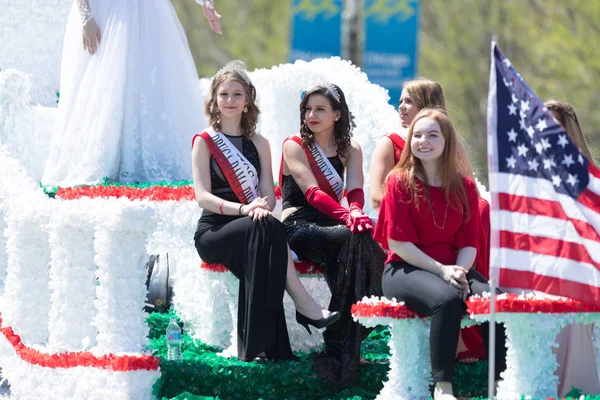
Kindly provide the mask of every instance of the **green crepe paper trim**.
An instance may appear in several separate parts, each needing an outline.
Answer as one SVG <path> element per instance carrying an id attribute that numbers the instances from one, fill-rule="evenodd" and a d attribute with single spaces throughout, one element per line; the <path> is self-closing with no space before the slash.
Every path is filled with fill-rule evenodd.
<path id="1" fill-rule="evenodd" d="M 334 387 L 320 379 L 312 370 L 312 360 L 305 354 L 299 353 L 300 362 L 269 362 L 263 365 L 242 362 L 236 359 L 228 359 L 216 356 L 220 350 L 190 338 L 184 331 L 182 350 L 182 362 L 166 361 L 166 343 L 164 334 L 171 318 L 177 318 L 173 311 L 165 314 L 155 313 L 150 314 L 147 321 L 150 328 L 148 348 L 161 358 L 162 377 L 153 386 L 153 395 L 158 399 L 166 400 L 235 399 L 274 399 L 305 400 L 309 399 L 356 400 L 374 399 L 382 388 L 383 381 L 387 379 L 389 351 L 388 345 L 389 333 L 387 327 L 377 327 L 363 343 L 361 354 L 372 364 L 363 366 L 352 384 L 340 388 Z M 455 370 L 454 386 L 456 397 L 469 397 L 473 399 L 487 399 L 487 360 L 469 364 L 457 363 Z M 566 399 L 580 399 L 583 394 L 574 388 Z M 589 400 L 600 400 L 599 395 L 588 395 L 583 398 Z"/>

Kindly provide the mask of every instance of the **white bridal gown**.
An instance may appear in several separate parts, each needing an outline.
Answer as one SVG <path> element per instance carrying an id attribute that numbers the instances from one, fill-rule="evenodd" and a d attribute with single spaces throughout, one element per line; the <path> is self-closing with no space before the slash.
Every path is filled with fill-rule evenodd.
<path id="1" fill-rule="evenodd" d="M 90 7 L 101 34 L 101 43 L 94 56 L 83 50 L 81 20 L 76 3 L 72 8 L 66 28 L 61 70 L 60 101 L 49 154 L 42 178 L 42 184 L 66 186 L 99 183 L 106 177 L 119 182 L 137 182 L 191 179 L 190 153 L 191 139 L 205 124 L 198 77 L 185 34 L 170 0 L 90 0 Z"/>

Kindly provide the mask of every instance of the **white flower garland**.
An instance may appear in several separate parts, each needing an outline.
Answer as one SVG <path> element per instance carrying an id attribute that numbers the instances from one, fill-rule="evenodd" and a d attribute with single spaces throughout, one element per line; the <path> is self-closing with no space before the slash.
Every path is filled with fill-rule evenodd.
<path id="1" fill-rule="evenodd" d="M 60 64 L 66 24 L 68 14 L 73 4 L 72 0 L 29 0 L 25 3 L 18 1 L 2 1 L 0 17 L 0 25 L 4 31 L 0 45 L 0 70 L 16 68 L 32 75 L 33 84 L 32 99 L 34 103 L 40 103 L 48 106 L 55 105 L 57 98 L 55 93 L 59 91 Z"/>
<path id="2" fill-rule="evenodd" d="M 29 364 L 20 358 L 6 338 L 0 334 L 0 365 L 4 366 L 1 374 L 11 383 L 11 398 L 26 400 L 33 399 L 55 400 L 74 399 L 149 400 L 153 399 L 152 390 L 154 384 L 161 374 L 160 370 L 142 370 L 121 372 L 90 367 L 62 368 L 52 368 Z"/>
<path id="3" fill-rule="evenodd" d="M 130 201 L 126 199 L 95 199 L 97 210 L 103 209 L 101 225 L 96 229 L 94 242 L 98 284 L 96 288 L 96 299 L 95 303 L 97 311 L 93 323 L 98 330 L 97 341 L 97 350 L 104 353 L 115 352 L 139 352 L 143 350 L 147 341 L 148 327 L 145 321 L 147 315 L 143 310 L 147 292 L 145 286 L 146 273 L 143 267 L 146 256 L 146 232 L 150 231 L 153 217 L 153 210 L 146 201 Z"/>
<path id="4" fill-rule="evenodd" d="M 4 293 L 0 305 L 0 309 L 6 322 L 17 330 L 26 344 L 39 344 L 46 343 L 48 339 L 48 318 L 50 306 L 49 273 L 49 266 L 50 252 L 47 233 L 42 229 L 48 220 L 48 214 L 43 210 L 31 208 L 12 213 L 7 216 L 7 234 L 6 247 L 8 254 L 8 262 Z"/>
<path id="5" fill-rule="evenodd" d="M 506 341 L 507 351 L 507 369 L 500 375 L 503 379 L 498 385 L 498 398 L 520 398 L 523 393 L 534 398 L 557 398 L 558 377 L 554 374 L 558 366 L 555 355 L 551 349 L 557 347 L 556 338 L 561 329 L 569 323 L 581 323 L 585 324 L 598 323 L 600 319 L 600 313 L 584 312 L 568 312 L 562 313 L 500 312 L 495 315 L 496 322 L 504 324 L 507 337 Z M 548 295 L 527 293 L 519 295 L 517 300 L 530 302 L 533 310 L 536 301 L 543 302 L 553 301 Z M 471 314 L 471 318 L 477 321 L 484 322 L 489 319 L 489 314 Z M 510 299 L 508 294 L 502 294 L 496 297 L 500 300 Z"/>
<path id="6" fill-rule="evenodd" d="M 431 318 L 412 317 L 401 319 L 383 315 L 376 309 L 388 306 L 398 310 L 405 308 L 404 302 L 399 302 L 395 299 L 390 300 L 384 297 L 373 297 L 363 298 L 356 306 L 359 310 L 353 309 L 353 319 L 368 327 L 375 327 L 379 325 L 386 325 L 390 327 L 391 338 L 389 343 L 390 349 L 390 368 L 388 374 L 388 379 L 376 400 L 407 400 L 430 399 L 429 387 L 432 381 L 429 347 L 430 325 Z M 464 319 L 462 324 L 463 328 L 474 324 Z"/>
<path id="7" fill-rule="evenodd" d="M 91 324 L 96 312 L 94 305 L 96 286 L 96 267 L 94 261 L 94 222 L 91 211 L 93 201 L 86 199 L 71 201 L 57 200 L 53 202 L 52 214 L 48 228 L 51 253 L 51 265 L 49 286 L 51 290 L 51 302 L 49 326 L 49 349 L 56 351 L 72 351 L 85 350 L 96 345 L 96 328 Z"/>
<path id="8" fill-rule="evenodd" d="M 0 70 L 0 145 L 5 145 L 5 150 L 18 159 L 19 169 L 23 169 L 26 174 L 25 178 L 33 183 L 41 180 L 50 145 L 52 129 L 56 115 L 56 107 L 30 106 L 31 76 L 22 72 L 10 70 Z M 18 179 L 14 179 L 15 184 Z"/>
<path id="9" fill-rule="evenodd" d="M 5 232 L 6 225 L 4 219 L 4 214 L 0 212 L 0 298 L 2 295 L 4 290 L 4 286 L 7 269 L 7 258 L 8 256 L 6 251 L 5 240 Z"/>

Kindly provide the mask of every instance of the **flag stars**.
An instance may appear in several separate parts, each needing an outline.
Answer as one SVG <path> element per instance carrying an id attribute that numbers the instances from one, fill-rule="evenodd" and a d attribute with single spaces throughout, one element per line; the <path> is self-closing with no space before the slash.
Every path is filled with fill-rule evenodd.
<path id="1" fill-rule="evenodd" d="M 507 58 L 504 58 L 503 61 L 506 66 L 506 67 L 510 67 L 511 65 L 510 59 L 509 61 Z"/>
<path id="2" fill-rule="evenodd" d="M 509 110 L 509 115 L 517 115 L 516 110 L 517 112 L 517 107 L 513 104 L 512 103 L 507 106 Z"/>
<path id="3" fill-rule="evenodd" d="M 510 142 L 514 142 L 516 143 L 517 132 L 513 129 L 515 128 L 510 128 L 512 129 L 508 132 L 507 133 L 508 137 L 508 141 Z"/>
<path id="4" fill-rule="evenodd" d="M 506 157 L 507 167 L 510 168 L 515 168 L 517 160 L 516 159 L 512 154 L 511 157 L 507 158 Z"/>
<path id="5" fill-rule="evenodd" d="M 584 158 L 581 153 L 578 156 L 578 161 L 582 166 L 584 163 Z"/>
<path id="6" fill-rule="evenodd" d="M 529 106 L 529 102 L 528 100 L 526 101 L 522 101 L 520 102 L 521 106 L 522 107 L 520 107 L 522 111 L 529 111 L 530 107 Z"/>
<path id="7" fill-rule="evenodd" d="M 561 146 L 564 149 L 566 145 L 570 144 L 569 143 L 568 138 L 567 140 L 566 134 L 561 134 L 563 135 L 559 135 L 559 138 L 557 144 Z"/>
<path id="8" fill-rule="evenodd" d="M 568 169 L 573 163 L 574 165 L 575 161 L 573 160 L 573 156 L 569 154 L 570 155 L 564 155 L 563 161 L 560 163 L 567 166 Z"/>
<path id="9" fill-rule="evenodd" d="M 512 102 L 516 104 L 516 102 L 517 104 L 519 100 L 517 96 L 513 93 L 511 94 L 512 100 Z"/>
<path id="10" fill-rule="evenodd" d="M 526 131 L 530 137 L 531 138 L 533 138 L 533 136 L 535 132 L 534 128 L 532 126 L 528 126 L 526 129 Z"/>
<path id="11" fill-rule="evenodd" d="M 543 160 L 544 168 L 549 170 L 553 167 L 556 167 L 556 164 L 554 160 L 550 158 L 551 159 L 545 159 Z"/>
<path id="12" fill-rule="evenodd" d="M 541 139 L 541 143 L 542 145 L 544 150 L 546 150 L 551 147 L 549 140 L 547 138 L 543 138 Z"/>
<path id="13" fill-rule="evenodd" d="M 555 175 L 552 176 L 552 181 L 553 185 L 559 187 L 561 185 L 562 181 L 560 177 L 561 176 Z"/>
<path id="14" fill-rule="evenodd" d="M 519 126 L 521 130 L 526 130 L 527 126 L 526 126 L 524 118 L 523 120 L 522 118 L 519 122 Z"/>
<path id="15" fill-rule="evenodd" d="M 535 148 L 538 154 L 541 154 L 543 150 L 543 146 L 541 142 L 537 142 L 536 144 L 535 142 Z"/>
<path id="16" fill-rule="evenodd" d="M 533 159 L 533 160 L 528 161 L 529 169 L 531 171 L 536 171 L 536 173 L 539 166 L 539 162 L 538 164 L 537 160 Z"/>
<path id="17" fill-rule="evenodd" d="M 579 180 L 577 176 L 576 175 L 568 174 L 568 176 L 567 183 L 571 184 L 572 187 L 576 186 L 579 182 Z"/>
<path id="18" fill-rule="evenodd" d="M 512 86 L 513 84 L 512 82 L 503 77 L 503 81 L 505 85 L 507 88 Z"/>
<path id="19" fill-rule="evenodd" d="M 526 145 L 522 144 L 520 144 L 517 148 L 519 157 L 520 156 L 525 157 L 529 149 Z"/>
<path id="20" fill-rule="evenodd" d="M 546 119 L 539 119 L 537 124 L 536 127 L 540 132 L 547 128 L 547 124 Z"/>

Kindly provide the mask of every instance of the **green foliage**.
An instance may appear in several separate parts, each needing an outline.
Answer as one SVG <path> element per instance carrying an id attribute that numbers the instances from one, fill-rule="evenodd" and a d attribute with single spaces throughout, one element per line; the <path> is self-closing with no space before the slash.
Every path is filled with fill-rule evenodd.
<path id="1" fill-rule="evenodd" d="M 589 41 L 600 33 L 600 3 L 585 1 L 535 0 L 524 1 L 520 0 L 492 1 L 470 0 L 455 1 L 439 0 L 422 1 L 419 74 L 435 80 L 443 86 L 449 111 L 459 130 L 471 145 L 470 154 L 481 172 L 486 172 L 486 114 L 490 59 L 490 42 L 493 35 L 497 35 L 499 46 L 532 89 L 544 100 L 552 97 L 572 103 L 577 110 L 583 130 L 592 146 L 592 152 L 598 155 L 600 148 L 600 135 L 597 128 L 600 122 L 600 94 L 597 88 L 597 83 L 600 76 L 600 57 Z"/>
<path id="2" fill-rule="evenodd" d="M 421 0 L 418 74 L 442 83 L 451 116 L 469 144 L 471 157 L 480 178 L 487 181 L 486 146 L 486 114 L 490 56 L 490 39 L 497 34 L 500 47 L 536 93 L 544 100 L 552 97 L 570 102 L 575 106 L 583 129 L 596 156 L 600 156 L 600 93 L 597 83 L 600 79 L 600 56 L 592 42 L 600 33 L 600 2 L 583 0 L 512 0 L 498 1 L 476 0 Z M 200 76 L 212 76 L 227 60 L 238 59 L 245 61 L 250 69 L 272 66 L 286 61 L 289 48 L 291 1 L 255 0 L 218 0 L 216 6 L 223 19 L 223 36 L 213 33 L 203 16 L 201 7 L 191 0 L 172 0 L 186 31 Z"/>
<path id="3" fill-rule="evenodd" d="M 213 76 L 228 60 L 239 59 L 245 62 L 250 70 L 257 68 L 269 67 L 286 61 L 289 47 L 289 32 L 291 12 L 291 1 L 255 0 L 240 1 L 236 0 L 221 0 L 215 1 L 217 10 L 222 16 L 222 25 L 223 35 L 218 35 L 212 31 L 203 14 L 202 8 L 192 0 L 172 0 L 187 35 L 191 50 L 200 76 Z"/>
<path id="4" fill-rule="evenodd" d="M 362 346 L 361 353 L 371 364 L 362 367 L 354 382 L 344 387 L 334 387 L 323 381 L 313 372 L 311 355 L 299 353 L 300 361 L 267 362 L 263 365 L 243 362 L 236 359 L 228 359 L 217 356 L 219 350 L 192 339 L 184 331 L 182 361 L 166 361 L 167 350 L 165 334 L 170 318 L 177 318 L 172 310 L 168 313 L 151 313 L 147 319 L 150 330 L 148 347 L 156 356 L 161 357 L 161 377 L 154 386 L 153 393 L 156 398 L 164 400 L 239 399 L 280 399 L 297 400 L 320 399 L 343 400 L 371 400 L 377 396 L 387 378 L 389 351 L 387 344 L 390 337 L 389 328 L 381 326 L 373 330 Z M 454 390 L 457 396 L 483 400 L 487 390 L 487 377 L 488 365 L 487 360 L 468 364 L 457 363 L 455 367 Z M 600 400 L 600 395 L 586 395 L 574 388 L 565 399 L 578 399 L 583 395 L 585 400 Z"/>

